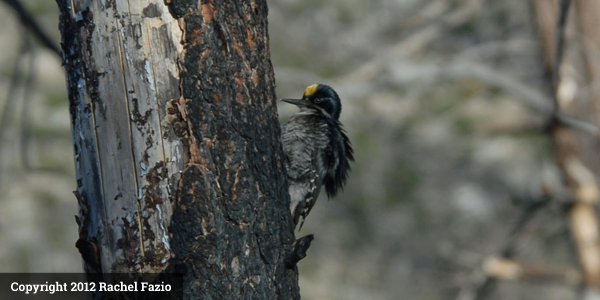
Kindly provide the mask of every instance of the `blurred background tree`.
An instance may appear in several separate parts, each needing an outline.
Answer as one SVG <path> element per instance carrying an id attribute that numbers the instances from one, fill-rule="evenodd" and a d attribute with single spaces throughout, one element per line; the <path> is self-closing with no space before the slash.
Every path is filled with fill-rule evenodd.
<path id="1" fill-rule="evenodd" d="M 600 14 L 594 1 L 572 1 L 564 28 L 564 47 L 560 68 L 555 67 L 560 0 L 424 0 L 328 1 L 274 0 L 269 2 L 271 54 L 278 86 L 277 97 L 298 97 L 309 83 L 320 82 L 332 85 L 342 97 L 344 107 L 341 118 L 355 147 L 357 160 L 344 193 L 334 200 L 318 202 L 300 234 L 317 233 L 307 257 L 299 264 L 302 299 L 577 299 L 594 294 L 580 285 L 595 286 L 589 281 L 596 267 L 585 264 L 577 228 L 587 229 L 592 239 L 590 257 L 597 256 L 594 223 L 576 223 L 577 205 L 587 205 L 584 214 L 595 220 L 597 167 L 597 91 L 595 87 L 598 47 L 595 21 Z M 2 50 L 0 58 L 0 272 L 80 272 L 82 263 L 74 245 L 76 237 L 73 160 L 64 78 L 59 57 L 33 39 L 4 0 L 0 12 Z M 59 41 L 57 10 L 54 1 L 22 0 L 54 41 Z M 279 111 L 283 122 L 294 112 L 294 107 L 282 105 Z M 551 117 L 558 112 L 577 121 L 576 125 Z"/>

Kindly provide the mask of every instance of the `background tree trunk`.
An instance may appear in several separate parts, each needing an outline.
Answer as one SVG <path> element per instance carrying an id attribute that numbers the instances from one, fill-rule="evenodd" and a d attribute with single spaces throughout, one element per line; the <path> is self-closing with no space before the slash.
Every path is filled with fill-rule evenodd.
<path id="1" fill-rule="evenodd" d="M 600 4 L 596 1 L 572 1 L 564 28 L 557 27 L 560 5 L 568 5 L 568 1 L 562 1 L 532 0 L 544 51 L 544 60 L 548 70 L 553 70 L 555 99 L 558 112 L 595 125 L 599 126 L 598 109 L 600 105 L 600 94 L 598 88 L 598 76 L 600 72 L 598 56 L 600 48 L 600 37 L 598 17 L 600 13 Z M 572 191 L 574 202 L 568 209 L 572 235 L 582 273 L 585 290 L 584 296 L 599 295 L 600 281 L 600 238 L 598 217 L 596 208 L 600 195 L 597 182 L 600 171 L 600 163 L 598 137 L 556 123 L 552 131 L 555 144 L 556 157 L 568 186 Z M 564 50 L 562 55 L 558 52 L 560 47 L 557 38 L 564 36 Z"/>
<path id="2" fill-rule="evenodd" d="M 88 273 L 132 273 L 185 272 L 184 289 L 186 299 L 299 299 L 297 269 L 284 266 L 289 257 L 294 237 L 285 176 L 274 92 L 274 76 L 269 57 L 266 1 L 169 1 L 168 8 L 163 0 L 127 1 L 57 0 L 60 8 L 63 56 L 67 77 L 77 176 L 76 195 L 81 209 L 77 219 L 80 237 L 77 243 Z"/>

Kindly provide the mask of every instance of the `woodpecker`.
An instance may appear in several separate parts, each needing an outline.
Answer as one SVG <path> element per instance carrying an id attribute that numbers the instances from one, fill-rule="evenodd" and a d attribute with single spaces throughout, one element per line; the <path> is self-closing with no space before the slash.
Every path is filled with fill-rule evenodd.
<path id="1" fill-rule="evenodd" d="M 354 161 L 353 152 L 350 142 L 339 120 L 342 106 L 338 94 L 329 86 L 322 84 L 314 84 L 307 87 L 301 99 L 282 99 L 282 101 L 293 104 L 299 107 L 299 111 L 283 126 L 282 140 L 285 156 L 291 202 L 290 208 L 296 226 L 302 218 L 301 229 L 305 219 L 316 202 L 323 184 L 329 198 L 333 197 L 341 191 L 347 179 L 350 168 L 350 161 Z"/>

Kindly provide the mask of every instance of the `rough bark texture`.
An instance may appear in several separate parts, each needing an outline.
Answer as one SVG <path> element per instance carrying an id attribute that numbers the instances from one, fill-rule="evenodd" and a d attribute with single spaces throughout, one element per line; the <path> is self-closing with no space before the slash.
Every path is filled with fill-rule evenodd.
<path id="1" fill-rule="evenodd" d="M 297 269 L 284 264 L 291 254 L 294 239 L 293 224 L 288 209 L 289 203 L 274 93 L 274 78 L 269 56 L 266 0 L 229 1 L 163 0 L 114 1 L 57 0 L 60 9 L 63 55 L 67 76 L 78 186 L 75 192 L 80 205 L 79 224 L 80 238 L 77 243 L 88 273 L 131 272 L 154 273 L 175 271 L 184 273 L 184 299 L 299 299 Z"/>
<path id="2" fill-rule="evenodd" d="M 600 95 L 597 88 L 597 79 L 600 72 L 597 55 L 600 48 L 600 32 L 598 32 L 600 8 L 597 1 L 573 1 L 564 31 L 565 41 L 564 54 L 561 65 L 555 66 L 557 46 L 557 22 L 559 14 L 559 1 L 536 0 L 532 1 L 544 51 L 544 60 L 549 70 L 557 70 L 560 80 L 556 82 L 556 101 L 559 112 L 596 125 L 600 125 L 597 108 L 600 107 Z M 598 186 L 598 175 L 600 175 L 600 162 L 598 137 L 557 124 L 554 125 L 552 132 L 555 143 L 556 157 L 566 181 L 574 196 L 574 203 L 568 210 L 571 226 L 571 230 L 583 277 L 583 285 L 591 291 L 597 292 L 600 287 L 600 239 L 599 224 L 596 206 L 600 198 Z"/>

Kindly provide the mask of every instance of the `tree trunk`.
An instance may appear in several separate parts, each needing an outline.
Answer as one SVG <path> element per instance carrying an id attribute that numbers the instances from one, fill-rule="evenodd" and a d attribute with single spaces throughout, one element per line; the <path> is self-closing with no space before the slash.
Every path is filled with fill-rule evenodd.
<path id="1" fill-rule="evenodd" d="M 555 99 L 558 112 L 595 125 L 599 126 L 600 93 L 597 87 L 598 76 L 600 72 L 597 54 L 600 47 L 600 32 L 598 32 L 600 8 L 599 2 L 583 0 L 573 1 L 563 30 L 557 25 L 561 5 L 568 8 L 568 2 L 561 0 L 534 0 L 532 1 L 544 52 L 544 60 L 549 71 L 553 70 Z M 600 287 L 600 237 L 598 216 L 596 208 L 600 195 L 598 184 L 598 176 L 600 172 L 600 164 L 598 136 L 576 130 L 560 124 L 553 124 L 552 133 L 555 143 L 555 154 L 566 182 L 574 196 L 574 203 L 568 210 L 572 235 L 580 266 L 583 276 L 584 298 L 594 294 L 598 295 Z M 564 37 L 564 48 L 563 55 L 558 51 L 560 47 L 557 39 L 560 35 Z"/>
<path id="2" fill-rule="evenodd" d="M 297 268 L 285 263 L 291 254 L 294 235 L 289 203 L 274 93 L 274 77 L 269 55 L 267 28 L 267 6 L 265 0 L 227 1 L 170 0 L 115 1 L 57 0 L 60 10 L 63 56 L 67 77 L 77 177 L 76 195 L 81 209 L 77 218 L 80 238 L 77 243 L 87 274 L 184 272 L 184 299 L 299 299 Z"/>

